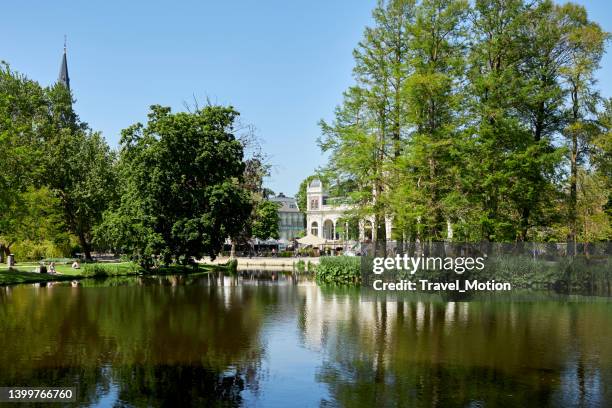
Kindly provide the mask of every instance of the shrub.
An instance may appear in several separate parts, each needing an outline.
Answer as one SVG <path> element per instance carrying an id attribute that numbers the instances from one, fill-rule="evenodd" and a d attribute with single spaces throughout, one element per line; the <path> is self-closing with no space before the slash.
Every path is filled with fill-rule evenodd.
<path id="1" fill-rule="evenodd" d="M 238 260 L 236 259 L 230 259 L 226 264 L 228 272 L 232 274 L 235 274 L 237 271 L 238 264 Z"/>
<path id="2" fill-rule="evenodd" d="M 14 244 L 11 248 L 11 252 L 15 254 L 17 261 L 37 261 L 44 258 L 61 258 L 70 255 L 70 246 L 63 245 L 63 243 L 57 244 L 48 240 L 37 241 L 27 240 L 23 240 Z"/>
<path id="3" fill-rule="evenodd" d="M 327 257 L 320 257 L 319 264 L 316 268 L 316 278 L 318 282 L 325 283 L 333 283 L 350 284 L 359 283 L 361 279 L 360 268 L 360 257 L 339 256 Z"/>
<path id="4" fill-rule="evenodd" d="M 138 272 L 138 267 L 134 264 L 131 263 L 127 264 L 114 264 L 92 263 L 82 264 L 82 270 L 81 274 L 86 277 L 102 277 L 123 275 L 130 274 L 134 274 Z"/>

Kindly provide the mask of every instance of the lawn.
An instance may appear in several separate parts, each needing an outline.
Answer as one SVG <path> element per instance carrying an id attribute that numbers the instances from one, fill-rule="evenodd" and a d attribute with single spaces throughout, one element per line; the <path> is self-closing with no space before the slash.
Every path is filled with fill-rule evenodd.
<path id="1" fill-rule="evenodd" d="M 70 264 L 57 263 L 55 267 L 58 274 L 54 275 L 48 274 L 39 274 L 34 271 L 39 264 L 35 262 L 23 262 L 17 264 L 10 271 L 6 265 L 0 265 L 0 285 L 5 285 L 23 283 L 31 283 L 53 281 L 61 281 L 78 279 L 89 277 L 124 276 L 142 273 L 145 272 L 137 266 L 130 262 L 105 263 L 99 263 L 81 264 L 81 269 L 73 269 Z M 202 272 L 208 272 L 212 270 L 223 266 L 214 266 L 200 264 L 197 270 L 190 267 L 186 267 L 178 265 L 172 265 L 167 267 L 163 267 L 157 270 L 151 271 L 152 274 L 180 274 Z"/>
<path id="2" fill-rule="evenodd" d="M 10 271 L 6 265 L 0 265 L 0 285 L 54 281 L 62 281 L 84 278 L 87 268 L 82 264 L 80 269 L 73 269 L 70 264 L 56 264 L 55 268 L 58 273 L 54 275 L 50 274 L 44 274 L 36 273 L 35 270 L 39 264 L 35 262 L 19 262 Z M 109 266 L 116 270 L 121 274 L 128 274 L 133 269 L 131 263 L 128 262 L 103 264 Z"/>
<path id="3" fill-rule="evenodd" d="M 0 267 L 0 285 L 16 284 L 21 283 L 31 283 L 53 281 L 63 281 L 76 279 L 74 277 L 81 278 L 74 275 L 64 274 L 60 275 L 41 274 L 32 272 L 24 272 L 20 270 L 13 269 L 9 271 L 7 267 Z"/>

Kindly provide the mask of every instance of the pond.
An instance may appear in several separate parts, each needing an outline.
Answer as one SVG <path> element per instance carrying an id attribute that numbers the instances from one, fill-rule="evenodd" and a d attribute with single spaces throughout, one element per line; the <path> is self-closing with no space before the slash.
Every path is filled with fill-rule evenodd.
<path id="1" fill-rule="evenodd" d="M 448 407 L 505 406 L 612 406 L 612 303 L 608 298 L 565 296 L 544 292 L 514 292 L 501 296 L 485 295 L 465 301 L 450 301 L 437 294 L 413 294 L 387 301 L 374 301 L 356 288 L 321 288 L 307 278 L 281 273 L 243 272 L 237 277 L 210 274 L 85 281 L 78 288 L 65 283 L 51 286 L 27 285 L 0 288 L 0 386 L 75 386 L 79 405 L 178 406 L 217 406 L 306 407 L 441 406 Z"/>

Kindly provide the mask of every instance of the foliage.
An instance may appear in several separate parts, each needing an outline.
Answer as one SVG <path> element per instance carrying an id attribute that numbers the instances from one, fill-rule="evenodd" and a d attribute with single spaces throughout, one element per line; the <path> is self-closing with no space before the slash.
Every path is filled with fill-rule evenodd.
<path id="1" fill-rule="evenodd" d="M 279 239 L 279 217 L 278 212 L 279 204 L 275 202 L 264 200 L 257 205 L 255 215 L 252 224 L 252 236 L 263 240 L 271 238 L 274 239 Z"/>
<path id="2" fill-rule="evenodd" d="M 319 283 L 321 283 L 355 284 L 360 282 L 361 278 L 360 270 L 361 266 L 360 259 L 359 257 L 340 256 L 324 256 L 319 258 L 319 263 L 316 267 L 316 278 Z"/>
<path id="3" fill-rule="evenodd" d="M 235 259 L 231 259 L 228 261 L 226 266 L 229 273 L 232 274 L 236 274 L 238 265 L 238 260 L 234 258 Z"/>
<path id="4" fill-rule="evenodd" d="M 252 209 L 249 194 L 239 185 L 244 173 L 243 148 L 232 132 L 234 121 L 238 113 L 230 107 L 207 106 L 192 113 L 171 113 L 170 107 L 151 106 L 148 125 L 135 124 L 122 132 L 119 170 L 122 183 L 120 205 L 104 214 L 104 223 L 95 231 L 98 237 L 146 268 L 150 267 L 158 260 L 166 265 L 175 262 L 186 265 L 190 259 L 208 255 L 214 258 L 221 248 L 226 237 L 235 235 L 242 229 Z"/>
<path id="5" fill-rule="evenodd" d="M 374 216 L 376 241 L 387 239 L 381 229 L 386 218 L 394 220 L 394 240 L 516 241 L 562 239 L 607 239 L 605 233 L 592 234 L 594 223 L 611 223 L 601 213 L 611 210 L 610 200 L 601 199 L 610 188 L 594 180 L 609 181 L 609 167 L 610 103 L 603 103 L 595 87 L 594 71 L 598 68 L 609 35 L 588 17 L 584 7 L 572 4 L 558 5 L 548 0 L 530 2 L 515 0 L 509 2 L 446 0 L 426 0 L 419 2 L 404 0 L 379 1 L 373 12 L 374 25 L 365 29 L 363 39 L 355 49 L 354 85 L 346 91 L 332 123 L 321 122 L 323 137 L 319 142 L 322 150 L 331 154 L 324 170 L 332 187 L 339 185 L 350 186 L 348 195 L 356 205 L 354 217 Z M 598 216 L 598 221 L 583 222 L 584 211 Z M 579 197 L 598 197 L 588 204 Z M 594 176 L 597 171 L 608 176 Z M 591 191 L 579 191 L 580 186 Z"/>
<path id="6" fill-rule="evenodd" d="M 73 100 L 69 90 L 62 85 L 45 88 L 21 75 L 14 72 L 5 64 L 0 69 L 0 142 L 3 148 L 0 152 L 0 164 L 4 171 L 0 178 L 0 235 L 4 252 L 9 252 L 11 245 L 19 241 L 30 241 L 27 245 L 40 247 L 54 245 L 58 250 L 52 253 L 68 255 L 72 249 L 70 233 L 78 239 L 82 250 L 90 257 L 92 227 L 99 222 L 102 213 L 114 198 L 114 187 L 113 154 L 100 134 L 91 131 L 85 123 L 80 122 L 72 107 Z M 36 257 L 45 252 L 36 250 L 36 254 L 24 252 L 24 257 Z"/>
<path id="7" fill-rule="evenodd" d="M 136 264 L 127 262 L 129 263 L 122 263 L 118 264 L 114 263 L 86 263 L 82 265 L 81 275 L 85 277 L 103 277 L 125 275 L 137 274 L 140 269 Z"/>

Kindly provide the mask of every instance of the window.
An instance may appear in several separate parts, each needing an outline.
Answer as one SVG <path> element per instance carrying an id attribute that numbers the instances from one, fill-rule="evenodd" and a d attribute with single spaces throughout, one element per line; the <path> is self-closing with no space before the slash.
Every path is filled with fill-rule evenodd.
<path id="1" fill-rule="evenodd" d="M 319 206 L 319 202 L 318 198 L 316 199 L 312 199 L 310 202 L 310 209 L 313 210 L 318 210 Z"/>
<path id="2" fill-rule="evenodd" d="M 317 222 L 313 222 L 311 225 L 311 235 L 318 236 L 318 224 Z"/>

